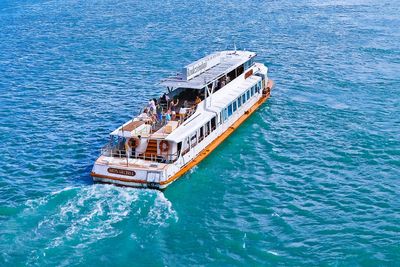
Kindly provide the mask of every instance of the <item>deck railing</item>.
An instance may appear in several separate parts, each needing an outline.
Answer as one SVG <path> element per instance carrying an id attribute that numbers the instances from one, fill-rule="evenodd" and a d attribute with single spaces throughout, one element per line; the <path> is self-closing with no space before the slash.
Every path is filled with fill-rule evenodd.
<path id="1" fill-rule="evenodd" d="M 154 121 L 149 119 L 146 123 L 150 125 L 151 125 L 150 132 L 150 134 L 152 134 L 156 132 L 166 125 L 167 125 L 168 121 L 165 119 L 165 115 L 163 115 L 163 117 L 161 121 Z M 173 121 L 177 121 L 179 126 L 180 125 L 182 124 L 186 121 L 195 113 L 196 109 L 197 108 L 190 108 L 187 112 L 186 114 L 181 114 L 177 113 L 175 119 L 171 120 Z"/>
<path id="2" fill-rule="evenodd" d="M 159 154 L 154 154 L 142 153 L 137 155 L 133 152 L 127 156 L 131 159 L 141 159 L 154 162 L 163 163 L 171 163 L 176 161 L 178 157 L 178 153 L 170 154 L 165 154 L 157 155 Z M 119 158 L 126 158 L 127 154 L 125 149 L 119 149 L 106 144 L 101 150 L 101 154 L 104 156 Z"/>

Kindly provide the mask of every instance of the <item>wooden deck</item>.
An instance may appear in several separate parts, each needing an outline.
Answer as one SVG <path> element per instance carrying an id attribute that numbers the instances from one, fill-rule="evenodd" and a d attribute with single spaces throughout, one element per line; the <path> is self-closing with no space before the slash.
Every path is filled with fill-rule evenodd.
<path id="1" fill-rule="evenodd" d="M 128 125 L 124 126 L 123 129 L 124 131 L 128 131 L 130 132 L 142 125 L 145 123 L 142 121 L 131 121 Z"/>

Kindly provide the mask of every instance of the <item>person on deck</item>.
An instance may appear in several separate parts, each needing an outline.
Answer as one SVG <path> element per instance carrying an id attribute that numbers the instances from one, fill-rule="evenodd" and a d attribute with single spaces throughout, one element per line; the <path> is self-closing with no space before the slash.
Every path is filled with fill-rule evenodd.
<path id="1" fill-rule="evenodd" d="M 159 102 L 158 104 L 157 102 L 156 109 L 157 121 L 160 122 L 162 121 L 163 108 L 162 107 Z"/>
<path id="2" fill-rule="evenodd" d="M 152 99 L 150 99 L 148 103 L 148 109 L 150 113 L 150 114 L 154 114 L 156 112 L 156 108 L 155 101 Z"/>
<path id="3" fill-rule="evenodd" d="M 142 113 L 138 116 L 138 120 L 139 119 L 143 121 L 145 121 L 149 119 L 148 110 L 149 109 L 145 108 Z"/>
<path id="4" fill-rule="evenodd" d="M 179 99 L 175 100 L 177 101 L 172 100 L 170 104 L 169 110 L 170 110 L 172 116 L 172 120 L 175 120 L 176 116 L 177 106 L 179 103 Z"/>
<path id="5" fill-rule="evenodd" d="M 165 93 L 164 93 L 161 98 L 160 101 L 161 102 L 164 104 L 167 104 L 169 101 L 169 96 Z"/>
<path id="6" fill-rule="evenodd" d="M 165 115 L 165 119 L 166 125 L 171 119 L 171 115 L 169 109 Z"/>
<path id="7" fill-rule="evenodd" d="M 195 103 L 195 105 L 197 105 L 202 101 L 200 97 L 198 96 L 196 96 Z"/>

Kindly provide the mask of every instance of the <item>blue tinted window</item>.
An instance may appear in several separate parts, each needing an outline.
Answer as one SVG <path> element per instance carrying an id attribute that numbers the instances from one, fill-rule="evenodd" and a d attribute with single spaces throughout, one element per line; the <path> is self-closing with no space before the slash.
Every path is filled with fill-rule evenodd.
<path id="1" fill-rule="evenodd" d="M 254 58 L 251 58 L 249 62 L 250 66 L 253 65 L 254 61 Z"/>
<path id="2" fill-rule="evenodd" d="M 244 63 L 244 70 L 247 70 L 249 67 L 249 62 L 248 61 Z"/>
<path id="3" fill-rule="evenodd" d="M 235 100 L 233 103 L 233 111 L 234 113 L 237 109 L 237 103 Z"/>
<path id="4" fill-rule="evenodd" d="M 238 103 L 238 108 L 240 108 L 242 104 L 242 97 L 239 97 L 237 101 Z"/>
<path id="5" fill-rule="evenodd" d="M 250 99 L 250 91 L 249 89 L 246 93 L 246 96 L 247 100 Z"/>
<path id="6" fill-rule="evenodd" d="M 233 112 L 232 111 L 232 105 L 229 105 L 228 108 L 228 117 L 230 117 L 231 116 Z"/>

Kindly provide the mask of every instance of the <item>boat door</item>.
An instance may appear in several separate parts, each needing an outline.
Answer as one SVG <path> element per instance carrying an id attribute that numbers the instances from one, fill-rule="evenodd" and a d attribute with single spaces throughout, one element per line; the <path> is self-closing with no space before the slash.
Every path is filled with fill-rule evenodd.
<path id="1" fill-rule="evenodd" d="M 257 73 L 254 75 L 261 77 L 262 79 L 262 88 L 260 89 L 264 89 L 265 87 L 265 75 L 261 73 Z"/>

